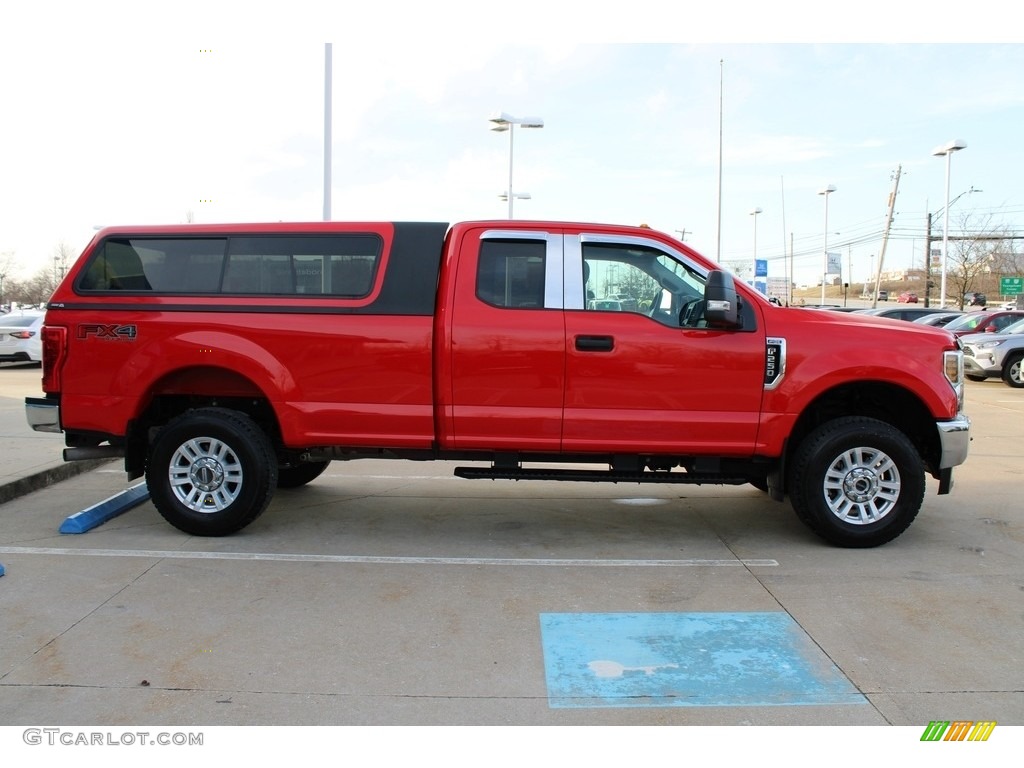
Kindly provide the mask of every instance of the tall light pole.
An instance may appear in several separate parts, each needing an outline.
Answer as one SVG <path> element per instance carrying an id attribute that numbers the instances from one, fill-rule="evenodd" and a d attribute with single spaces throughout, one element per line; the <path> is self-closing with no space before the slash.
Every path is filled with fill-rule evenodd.
<path id="1" fill-rule="evenodd" d="M 490 122 L 494 124 L 490 130 L 501 132 L 507 131 L 509 135 L 509 162 L 508 185 L 506 192 L 508 203 L 508 218 L 513 219 L 513 200 L 519 196 L 515 194 L 513 184 L 514 131 L 514 127 L 518 125 L 523 128 L 544 128 L 543 119 L 537 117 L 517 118 L 506 113 L 500 112 L 490 118 Z"/>
<path id="2" fill-rule="evenodd" d="M 924 304 L 927 308 L 930 304 L 931 274 L 931 260 L 932 228 L 936 218 L 939 216 L 948 216 L 948 211 L 959 199 L 965 195 L 976 192 L 982 192 L 983 190 L 977 189 L 972 185 L 969 189 L 961 193 L 935 214 L 927 213 L 926 221 L 925 261 L 924 266 L 926 278 L 926 292 Z"/>
<path id="3" fill-rule="evenodd" d="M 832 192 L 836 191 L 835 185 L 828 185 L 818 191 L 818 194 L 824 196 L 825 201 L 824 212 L 824 244 L 823 265 L 821 298 L 821 304 L 825 305 L 825 287 L 828 271 L 828 250 L 827 246 L 828 234 L 828 197 Z"/>
<path id="4" fill-rule="evenodd" d="M 324 163 L 323 180 L 324 184 L 323 193 L 323 221 L 331 221 L 331 190 L 332 180 L 331 176 L 332 160 L 332 43 L 325 43 L 324 106 Z"/>
<path id="5" fill-rule="evenodd" d="M 753 218 L 754 226 L 753 237 L 754 235 L 753 246 L 753 266 L 754 270 L 753 275 L 753 283 L 756 288 L 757 266 L 757 216 L 764 211 L 761 207 L 756 207 L 749 212 Z"/>
<path id="6" fill-rule="evenodd" d="M 951 157 L 954 152 L 966 148 L 967 144 L 964 140 L 956 139 L 936 148 L 932 152 L 933 156 L 946 156 L 946 179 L 945 188 L 946 212 L 944 220 L 943 246 L 940 291 L 940 308 L 945 308 L 946 294 L 948 251 L 948 240 L 949 218 L 948 211 L 949 205 Z"/>

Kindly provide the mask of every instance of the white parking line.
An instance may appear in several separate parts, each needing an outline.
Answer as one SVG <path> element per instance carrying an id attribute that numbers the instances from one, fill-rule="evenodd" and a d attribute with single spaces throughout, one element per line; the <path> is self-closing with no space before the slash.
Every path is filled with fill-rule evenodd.
<path id="1" fill-rule="evenodd" d="M 401 565 L 462 565 L 558 567 L 774 567 L 779 563 L 772 559 L 657 559 L 653 560 L 643 559 L 501 558 L 417 557 L 398 557 L 302 554 L 142 550 L 12 547 L 0 547 L 0 553 L 16 555 L 41 555 L 150 558 L 157 559 L 233 560 L 250 561 Z"/>

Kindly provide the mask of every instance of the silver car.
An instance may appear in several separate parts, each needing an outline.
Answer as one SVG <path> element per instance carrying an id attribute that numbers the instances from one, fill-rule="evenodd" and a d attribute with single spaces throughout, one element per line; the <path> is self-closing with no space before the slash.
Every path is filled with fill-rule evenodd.
<path id="1" fill-rule="evenodd" d="M 998 332 L 970 334 L 961 337 L 964 353 L 964 364 L 965 374 L 970 380 L 980 381 L 989 378 L 1000 378 L 1011 387 L 1018 388 L 1024 387 L 1024 371 L 1021 366 L 1024 359 L 1024 320 L 1019 320 Z"/>

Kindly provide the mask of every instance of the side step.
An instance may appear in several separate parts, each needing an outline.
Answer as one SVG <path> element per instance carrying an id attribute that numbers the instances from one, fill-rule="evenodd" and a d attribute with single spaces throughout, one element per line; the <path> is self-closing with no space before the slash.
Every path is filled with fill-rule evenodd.
<path id="1" fill-rule="evenodd" d="M 749 478 L 712 473 L 631 471 L 529 468 L 471 467 L 454 468 L 455 476 L 468 479 L 550 480 L 563 481 L 691 484 L 726 485 L 743 485 L 749 482 Z"/>

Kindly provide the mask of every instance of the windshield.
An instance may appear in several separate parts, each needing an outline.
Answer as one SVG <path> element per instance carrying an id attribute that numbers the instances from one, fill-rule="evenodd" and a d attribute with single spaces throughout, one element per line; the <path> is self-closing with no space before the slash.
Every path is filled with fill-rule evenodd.
<path id="1" fill-rule="evenodd" d="M 1009 334 L 1020 333 L 1024 333 L 1024 318 L 1016 321 L 1007 326 L 999 332 Z"/>
<path id="2" fill-rule="evenodd" d="M 975 313 L 973 314 L 965 315 L 952 321 L 945 326 L 946 330 L 970 330 L 976 328 L 985 316 L 983 313 Z"/>

